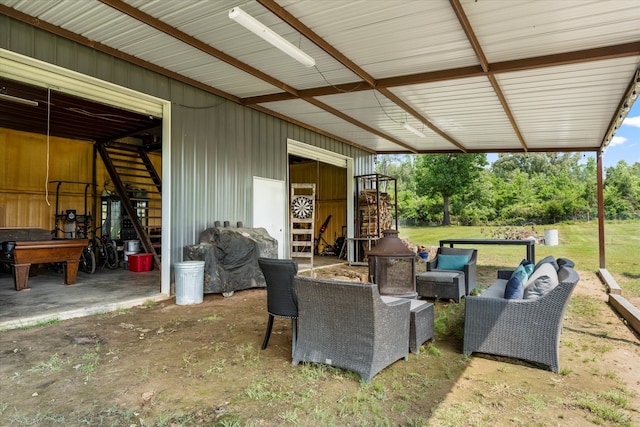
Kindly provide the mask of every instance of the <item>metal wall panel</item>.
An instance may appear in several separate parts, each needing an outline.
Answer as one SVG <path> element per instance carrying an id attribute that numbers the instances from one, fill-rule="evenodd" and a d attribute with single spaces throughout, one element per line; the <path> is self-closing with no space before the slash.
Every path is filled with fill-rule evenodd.
<path id="1" fill-rule="evenodd" d="M 80 71 L 119 85 L 172 101 L 171 124 L 171 187 L 172 191 L 171 260 L 175 262 L 182 260 L 184 246 L 197 243 L 201 231 L 216 221 L 242 221 L 245 226 L 251 226 L 252 212 L 252 184 L 254 175 L 271 179 L 286 180 L 288 173 L 287 138 L 330 150 L 354 159 L 354 173 L 358 175 L 373 172 L 373 156 L 369 153 L 257 111 L 238 105 L 179 82 L 167 78 L 112 57 L 7 18 L 0 15 L 0 47 L 76 71 Z"/>

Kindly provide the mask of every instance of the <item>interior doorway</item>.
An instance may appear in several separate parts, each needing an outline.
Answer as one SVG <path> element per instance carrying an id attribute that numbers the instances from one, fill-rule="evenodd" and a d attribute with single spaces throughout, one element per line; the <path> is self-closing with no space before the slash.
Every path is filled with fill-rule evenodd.
<path id="1" fill-rule="evenodd" d="M 288 140 L 289 162 L 289 184 L 315 184 L 314 234 L 310 249 L 314 254 L 314 260 L 324 263 L 324 258 L 331 258 L 347 260 L 348 253 L 346 245 L 347 237 L 353 234 L 353 205 L 349 196 L 353 191 L 353 159 L 296 141 Z"/>

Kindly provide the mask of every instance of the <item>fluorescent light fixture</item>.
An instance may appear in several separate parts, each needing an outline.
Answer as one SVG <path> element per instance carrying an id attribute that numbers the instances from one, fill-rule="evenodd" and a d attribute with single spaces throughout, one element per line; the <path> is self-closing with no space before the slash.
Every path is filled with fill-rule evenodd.
<path id="1" fill-rule="evenodd" d="M 0 99 L 6 100 L 27 105 L 36 107 L 39 105 L 37 101 L 30 100 L 5 94 L 0 93 Z"/>
<path id="2" fill-rule="evenodd" d="M 407 122 L 403 122 L 403 127 L 407 130 L 411 132 L 417 136 L 421 138 L 426 138 L 426 135 L 421 131 L 417 129 L 412 126 Z"/>
<path id="3" fill-rule="evenodd" d="M 229 10 L 229 17 L 247 29 L 260 37 L 307 67 L 311 67 L 315 66 L 315 60 L 311 57 L 275 32 L 245 12 L 239 7 L 235 7 Z"/>

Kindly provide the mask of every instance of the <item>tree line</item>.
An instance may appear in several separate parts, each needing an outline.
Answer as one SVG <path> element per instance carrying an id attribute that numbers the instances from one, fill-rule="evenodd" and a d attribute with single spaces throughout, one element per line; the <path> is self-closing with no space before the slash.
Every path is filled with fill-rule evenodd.
<path id="1" fill-rule="evenodd" d="M 595 158 L 578 153 L 532 153 L 500 154 L 495 162 L 489 165 L 486 154 L 463 154 L 379 156 L 376 166 L 376 172 L 396 178 L 398 215 L 401 222 L 408 225 L 451 224 L 467 225 L 498 224 L 508 225 L 545 224 L 575 220 L 590 220 L 597 217 L 597 170 Z M 623 160 L 614 166 L 604 168 L 604 209 L 606 219 L 636 219 L 640 217 L 640 163 L 629 165 Z"/>

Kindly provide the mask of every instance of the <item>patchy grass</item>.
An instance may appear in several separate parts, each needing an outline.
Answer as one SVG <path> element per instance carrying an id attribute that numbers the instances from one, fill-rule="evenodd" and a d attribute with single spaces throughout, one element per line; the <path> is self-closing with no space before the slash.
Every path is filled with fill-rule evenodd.
<path id="1" fill-rule="evenodd" d="M 628 401 L 629 397 L 636 396 L 623 389 L 612 389 L 597 393 L 576 393 L 573 397 L 573 402 L 577 407 L 588 410 L 591 416 L 591 421 L 596 424 L 611 423 L 623 427 L 629 427 L 633 426 L 632 419 L 629 412 Z"/>
<path id="2" fill-rule="evenodd" d="M 266 297 L 262 290 L 241 291 L 228 298 L 208 294 L 200 305 L 178 306 L 171 301 L 115 314 L 90 316 L 21 330 L 3 331 L 0 336 L 6 350 L 0 353 L 0 390 L 12 390 L 0 400 L 0 416 L 6 426 L 48 425 L 268 427 L 283 426 L 497 426 L 598 425 L 609 427 L 640 425 L 636 393 L 639 389 L 633 369 L 640 354 L 637 338 L 622 326 L 608 305 L 594 297 L 600 286 L 588 264 L 592 248 L 576 251 L 562 239 L 574 240 L 567 228 L 560 228 L 561 245 L 554 248 L 537 247 L 538 257 L 557 253 L 575 260 L 583 278 L 568 307 L 561 343 L 561 371 L 559 375 L 519 361 L 478 354 L 469 357 L 462 355 L 465 299 L 458 304 L 435 301 L 435 340 L 424 344 L 421 352 L 398 361 L 375 376 L 371 382 L 363 383 L 357 374 L 328 365 L 311 363 L 291 364 L 291 328 L 287 322 L 276 323 L 267 350 L 259 349 L 264 336 Z M 485 246 L 479 255 L 478 282 L 481 288 L 494 281 L 496 269 L 512 266 L 525 256 L 509 248 Z M 450 237 L 471 237 L 466 227 L 437 228 Z M 75 345 L 71 337 L 96 337 L 101 345 Z"/>

